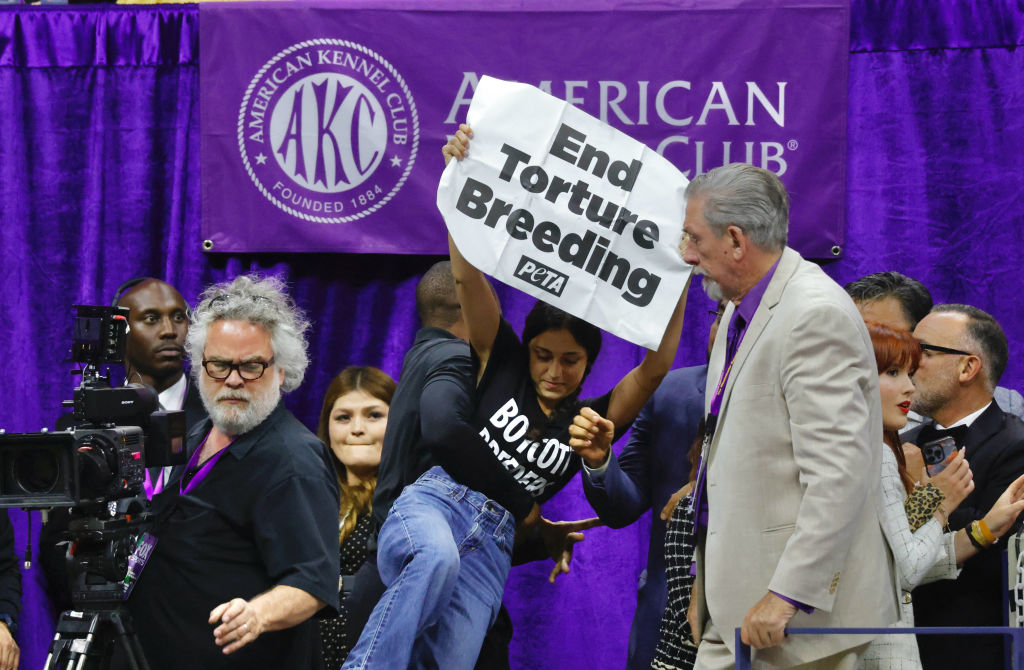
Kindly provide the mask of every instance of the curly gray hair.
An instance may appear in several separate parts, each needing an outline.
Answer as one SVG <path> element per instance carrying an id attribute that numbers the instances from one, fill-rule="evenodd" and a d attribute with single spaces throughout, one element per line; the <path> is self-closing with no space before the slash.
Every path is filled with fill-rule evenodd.
<path id="1" fill-rule="evenodd" d="M 721 237 L 730 225 L 736 225 L 746 233 L 757 247 L 769 251 L 780 251 L 787 245 L 789 204 L 788 194 L 780 179 L 773 172 L 744 163 L 732 163 L 713 169 L 696 177 L 687 185 L 686 194 L 687 200 L 697 197 L 706 197 L 703 214 L 709 226 L 716 236 Z"/>
<path id="2" fill-rule="evenodd" d="M 235 320 L 244 321 L 263 327 L 270 335 L 276 366 L 284 371 L 282 391 L 292 391 L 300 385 L 309 362 L 305 333 L 309 327 L 309 323 L 294 302 L 285 292 L 285 282 L 275 277 L 263 278 L 256 274 L 237 276 L 233 281 L 216 284 L 207 288 L 200 297 L 200 302 L 193 312 L 185 346 L 190 360 L 193 377 L 198 381 L 203 369 L 202 362 L 210 323 L 220 320 Z"/>

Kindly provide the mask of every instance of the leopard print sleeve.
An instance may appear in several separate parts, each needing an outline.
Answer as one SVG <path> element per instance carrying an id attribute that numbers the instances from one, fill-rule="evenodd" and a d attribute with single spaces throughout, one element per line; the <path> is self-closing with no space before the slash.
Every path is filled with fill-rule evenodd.
<path id="1" fill-rule="evenodd" d="M 944 497 L 942 493 L 934 484 L 929 483 L 925 485 L 917 487 L 907 497 L 904 505 L 911 531 L 915 531 L 929 521 L 941 503 Z"/>

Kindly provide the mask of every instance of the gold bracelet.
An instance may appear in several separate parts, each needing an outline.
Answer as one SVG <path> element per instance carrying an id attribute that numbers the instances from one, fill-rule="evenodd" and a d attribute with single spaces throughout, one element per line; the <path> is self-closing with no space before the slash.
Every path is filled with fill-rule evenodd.
<path id="1" fill-rule="evenodd" d="M 984 519 L 981 519 L 976 522 L 981 533 L 989 545 L 994 544 L 997 539 L 991 531 L 988 526 Z"/>

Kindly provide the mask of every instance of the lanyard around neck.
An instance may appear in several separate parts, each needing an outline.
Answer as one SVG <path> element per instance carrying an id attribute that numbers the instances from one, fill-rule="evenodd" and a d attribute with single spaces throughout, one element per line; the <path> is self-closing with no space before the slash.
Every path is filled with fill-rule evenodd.
<path id="1" fill-rule="evenodd" d="M 234 440 L 227 445 L 206 461 L 205 461 L 200 468 L 198 462 L 204 446 L 209 436 L 209 432 L 202 442 L 196 449 L 190 458 L 179 484 L 179 493 L 183 495 L 188 494 L 197 487 L 202 480 L 206 477 L 233 442 Z M 186 480 L 188 473 L 193 471 L 196 473 L 190 478 L 186 485 Z"/>

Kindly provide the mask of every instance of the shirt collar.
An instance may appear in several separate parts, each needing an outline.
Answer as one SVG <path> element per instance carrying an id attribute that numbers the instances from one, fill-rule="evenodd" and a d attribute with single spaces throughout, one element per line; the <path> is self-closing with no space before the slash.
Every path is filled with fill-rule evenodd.
<path id="1" fill-rule="evenodd" d="M 991 401 L 980 409 L 966 416 L 955 422 L 951 426 L 945 427 L 941 426 L 936 421 L 935 426 L 936 428 L 942 430 L 963 425 L 969 428 L 989 407 L 992 403 Z"/>
<path id="2" fill-rule="evenodd" d="M 232 441 L 225 449 L 231 453 L 234 457 L 240 460 L 249 452 L 254 444 L 281 421 L 285 420 L 288 412 L 282 399 L 264 421 L 248 432 L 234 437 Z M 187 440 L 191 451 L 203 442 L 207 437 L 213 426 L 211 419 L 207 416 L 189 430 Z"/>
<path id="3" fill-rule="evenodd" d="M 431 339 L 436 339 L 440 338 L 447 339 L 459 339 L 452 333 L 444 329 L 430 326 L 426 326 L 419 329 L 414 339 L 414 343 L 419 343 Z"/>
<path id="4" fill-rule="evenodd" d="M 182 408 L 187 388 L 187 375 L 182 374 L 178 381 L 157 395 L 161 406 L 166 410 L 179 410 Z"/>
<path id="5" fill-rule="evenodd" d="M 781 255 L 768 271 L 742 299 L 736 311 L 744 320 L 744 324 L 749 324 L 756 312 L 781 259 Z"/>
<path id="6" fill-rule="evenodd" d="M 230 453 L 241 460 L 262 437 L 284 419 L 288 411 L 285 407 L 282 398 L 274 409 L 264 421 L 248 432 L 234 437 L 233 442 L 226 448 Z"/>

